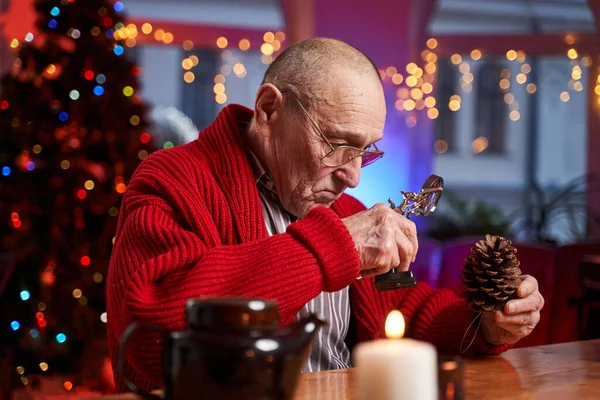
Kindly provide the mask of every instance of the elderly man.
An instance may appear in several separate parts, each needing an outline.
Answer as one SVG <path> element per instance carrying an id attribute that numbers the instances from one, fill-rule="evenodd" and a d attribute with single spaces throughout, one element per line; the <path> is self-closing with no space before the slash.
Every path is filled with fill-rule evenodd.
<path id="1" fill-rule="evenodd" d="M 157 152 L 146 159 L 131 180 L 123 202 L 107 283 L 109 343 L 114 360 L 119 339 L 127 325 L 134 321 L 150 321 L 172 329 L 183 329 L 185 300 L 200 296 L 243 296 L 273 299 L 278 301 L 283 325 L 314 311 L 330 321 L 314 343 L 305 372 L 350 367 L 350 345 L 384 336 L 384 319 L 391 309 L 400 309 L 405 316 L 409 335 L 435 344 L 443 352 L 458 352 L 460 342 L 474 315 L 466 303 L 447 290 L 434 291 L 424 284 L 408 289 L 380 293 L 373 285 L 373 277 L 394 268 L 407 271 L 418 250 L 416 226 L 383 203 L 368 209 L 343 191 L 358 185 L 361 168 L 375 161 L 383 155 L 376 144 L 382 137 L 386 112 L 383 88 L 376 68 L 364 54 L 343 42 L 329 39 L 312 39 L 294 44 L 281 54 L 269 68 L 256 95 L 254 112 L 236 104 L 225 107 L 211 126 L 201 132 L 197 140 L 187 145 Z M 519 298 L 509 302 L 504 311 L 486 315 L 471 351 L 496 355 L 532 331 L 539 320 L 543 301 L 534 278 L 528 276 L 517 290 Z M 149 390 L 161 384 L 161 354 L 156 342 L 147 337 L 132 345 L 126 374 L 141 387 Z"/>

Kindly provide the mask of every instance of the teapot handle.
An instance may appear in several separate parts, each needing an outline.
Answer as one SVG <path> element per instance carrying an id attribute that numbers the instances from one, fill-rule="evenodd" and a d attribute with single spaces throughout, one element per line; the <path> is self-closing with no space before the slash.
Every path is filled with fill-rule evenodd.
<path id="1" fill-rule="evenodd" d="M 139 323 L 135 322 L 130 325 L 127 328 L 124 332 L 121 338 L 118 350 L 116 369 L 118 375 L 122 381 L 131 391 L 145 399 L 152 400 L 164 400 L 166 395 L 156 395 L 141 389 L 134 384 L 127 376 L 125 372 L 126 356 L 127 345 L 136 332 L 141 331 L 150 332 L 154 331 L 163 334 L 167 332 L 167 330 L 159 325 L 148 323 Z"/>

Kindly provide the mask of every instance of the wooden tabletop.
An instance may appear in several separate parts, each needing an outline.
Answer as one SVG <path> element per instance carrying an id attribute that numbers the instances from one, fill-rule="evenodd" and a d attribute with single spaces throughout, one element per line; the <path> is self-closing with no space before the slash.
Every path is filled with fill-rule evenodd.
<path id="1" fill-rule="evenodd" d="M 533 399 L 556 400 L 600 399 L 600 339 L 590 341 L 576 342 L 511 350 L 499 356 L 469 359 L 466 364 L 465 375 L 466 399 L 474 399 L 483 400 L 487 399 L 502 400 Z M 339 370 L 302 374 L 295 398 L 297 400 L 348 400 L 354 398 L 354 369 Z M 112 399 L 117 400 L 138 399 L 132 395 L 104 397 L 103 400 Z"/>

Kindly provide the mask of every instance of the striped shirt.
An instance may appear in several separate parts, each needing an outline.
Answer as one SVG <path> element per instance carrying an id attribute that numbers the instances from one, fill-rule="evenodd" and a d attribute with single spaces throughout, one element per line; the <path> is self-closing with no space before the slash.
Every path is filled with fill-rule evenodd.
<path id="1" fill-rule="evenodd" d="M 350 318 L 350 305 L 348 287 L 333 293 L 323 292 L 304 306 L 296 316 L 295 320 L 302 319 L 313 313 L 322 319 L 327 321 L 328 325 L 319 330 L 317 338 L 313 343 L 307 363 L 303 368 L 303 372 L 314 372 L 323 370 L 347 368 L 350 366 L 350 352 L 344 341 L 347 334 Z M 262 206 L 262 210 L 269 235 L 284 233 L 289 225 L 297 219 L 288 213 L 280 204 L 273 181 L 254 154 L 248 149 L 248 159 L 251 165 L 257 185 Z"/>

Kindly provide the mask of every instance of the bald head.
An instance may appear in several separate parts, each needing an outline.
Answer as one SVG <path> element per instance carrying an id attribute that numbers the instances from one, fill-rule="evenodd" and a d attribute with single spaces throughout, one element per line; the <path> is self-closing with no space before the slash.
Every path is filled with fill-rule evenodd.
<path id="1" fill-rule="evenodd" d="M 262 83 L 270 83 L 279 88 L 292 88 L 298 93 L 314 94 L 320 88 L 325 88 L 335 83 L 335 72 L 351 70 L 353 74 L 359 75 L 363 79 L 372 79 L 380 83 L 381 81 L 378 70 L 368 56 L 346 43 L 335 39 L 323 38 L 314 38 L 298 42 L 289 47 L 277 57 L 267 70 Z"/>

